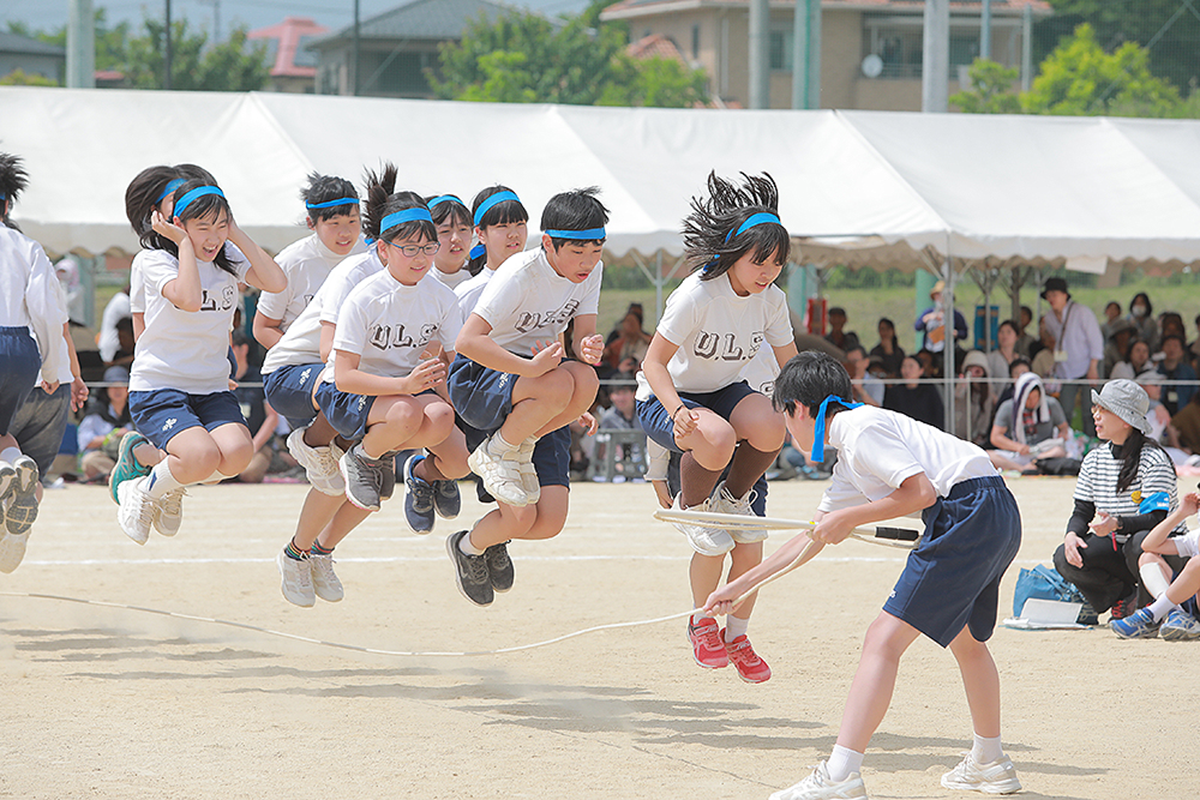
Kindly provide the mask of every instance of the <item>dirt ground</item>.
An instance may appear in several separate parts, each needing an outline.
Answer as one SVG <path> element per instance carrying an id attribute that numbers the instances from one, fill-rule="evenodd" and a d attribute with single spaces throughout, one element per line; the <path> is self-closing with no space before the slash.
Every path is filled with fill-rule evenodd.
<path id="1" fill-rule="evenodd" d="M 902 568 L 903 552 L 848 541 L 762 591 L 750 637 L 775 674 L 765 685 L 743 685 L 733 668 L 704 671 L 692 661 L 681 620 L 608 631 L 513 655 L 447 658 L 378 656 L 289 641 L 253 631 L 118 608 L 0 595 L 0 798 L 204 798 L 320 797 L 487 798 L 760 798 L 799 779 L 831 749 L 864 633 Z M 529 643 L 595 625 L 663 616 L 688 609 L 687 544 L 673 528 L 650 518 L 655 504 L 649 485 L 574 486 L 568 527 L 555 541 L 513 544 L 517 585 L 487 610 L 472 606 L 456 592 L 443 538 L 475 517 L 479 506 L 469 499 L 458 524 L 441 521 L 427 538 L 408 532 L 397 499 L 348 538 L 336 552 L 346 600 L 302 610 L 283 601 L 273 558 L 287 540 L 306 487 L 292 485 L 198 487 L 186 500 L 183 530 L 173 541 L 156 535 L 142 548 L 123 537 L 103 487 L 76 487 L 48 493 L 21 569 L 0 579 L 0 592 L 40 592 L 217 618 L 337 642 L 401 651 L 475 651 Z M 1200 791 L 1200 767 L 1190 754 L 1200 708 L 1195 673 L 1200 644 L 1117 640 L 1109 630 L 1030 632 L 999 628 L 991 642 L 1004 682 L 1004 743 L 1031 798 L 1195 797 Z M 905 656 L 894 701 L 867 754 L 863 775 L 872 798 L 941 798 L 964 794 L 940 788 L 939 778 L 969 745 L 971 730 L 956 666 L 950 655 L 923 638 Z M 1003 586 L 1001 617 L 1009 616 L 1017 566 L 1049 562 L 1070 509 L 1071 479 L 1011 480 L 1025 520 L 1025 543 Z M 805 517 L 814 508 L 822 483 L 772 483 L 769 510 L 773 516 Z"/>

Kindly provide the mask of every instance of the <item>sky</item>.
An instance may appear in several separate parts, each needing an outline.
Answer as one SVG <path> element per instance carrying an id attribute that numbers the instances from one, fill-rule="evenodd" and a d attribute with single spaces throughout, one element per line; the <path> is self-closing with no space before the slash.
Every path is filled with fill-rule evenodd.
<path id="1" fill-rule="evenodd" d="M 307 16 L 333 30 L 352 24 L 354 0 L 171 0 L 173 19 L 186 17 L 193 27 L 203 27 L 211 32 L 214 24 L 214 3 L 219 5 L 221 38 L 225 38 L 236 24 L 244 24 L 253 29 L 275 24 L 288 16 Z M 69 0 L 1 0 L 0 5 L 0 26 L 7 30 L 7 22 L 15 20 L 24 22 L 35 30 L 55 30 L 67 23 Z M 93 8 L 104 8 L 111 24 L 127 19 L 136 25 L 146 16 L 164 14 L 165 0 L 93 0 Z M 549 15 L 577 12 L 587 6 L 587 0 L 506 0 L 509 5 L 522 6 Z M 408 0 L 359 0 L 361 18 L 366 19 L 403 4 Z"/>

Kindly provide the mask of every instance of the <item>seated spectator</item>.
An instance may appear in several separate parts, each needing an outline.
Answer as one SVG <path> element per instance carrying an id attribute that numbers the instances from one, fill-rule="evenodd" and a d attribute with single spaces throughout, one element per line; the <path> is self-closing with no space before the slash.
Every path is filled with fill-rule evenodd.
<path id="1" fill-rule="evenodd" d="M 1195 381 L 1198 376 L 1185 356 L 1185 345 L 1181 336 L 1173 333 L 1162 335 L 1162 359 L 1157 369 L 1165 378 L 1165 390 L 1162 402 L 1172 417 L 1190 401 L 1197 387 L 1186 383 L 1175 384 L 1174 381 Z"/>
<path id="2" fill-rule="evenodd" d="M 861 345 L 857 345 L 846 351 L 846 357 L 845 366 L 852 380 L 852 400 L 879 407 L 883 401 L 884 385 L 877 377 L 868 374 L 869 360 L 865 350 Z"/>
<path id="3" fill-rule="evenodd" d="M 1028 359 L 1018 356 L 1009 365 L 1008 373 L 1010 380 L 1009 384 L 1000 395 L 997 401 L 997 407 L 1005 401 L 1011 399 L 1014 395 L 1014 384 L 1021 375 L 1031 372 L 1031 365 Z"/>
<path id="4" fill-rule="evenodd" d="M 1165 312 L 1159 316 L 1159 345 L 1158 349 L 1161 350 L 1163 340 L 1169 335 L 1174 335 L 1178 336 L 1186 342 L 1186 333 L 1184 324 L 1181 315 L 1175 312 Z"/>
<path id="5" fill-rule="evenodd" d="M 1108 376 L 1109 379 L 1124 379 L 1133 380 L 1146 371 L 1157 371 L 1154 363 L 1151 359 L 1151 351 L 1148 343 L 1141 340 L 1134 340 L 1129 343 L 1127 353 L 1124 361 L 1117 362 Z"/>
<path id="6" fill-rule="evenodd" d="M 940 376 L 937 370 L 937 363 L 933 354 L 927 350 L 921 348 L 915 356 L 921 368 L 921 377 L 928 379 L 936 378 Z"/>
<path id="7" fill-rule="evenodd" d="M 955 422 L 954 435 L 990 450 L 990 435 L 994 413 L 994 396 L 987 380 L 990 376 L 986 356 L 978 350 L 970 350 L 964 359 L 962 372 L 955 384 Z"/>
<path id="8" fill-rule="evenodd" d="M 98 338 L 97 347 L 103 361 L 110 365 L 116 363 L 116 354 L 119 349 L 123 349 L 119 340 L 117 324 L 121 319 L 132 318 L 130 291 L 131 287 L 127 284 L 115 294 L 105 306 L 102 316 Z"/>
<path id="9" fill-rule="evenodd" d="M 1182 448 L 1178 431 L 1172 424 L 1172 419 L 1161 402 L 1161 391 L 1164 378 L 1160 373 L 1150 370 L 1137 375 L 1136 381 L 1147 394 L 1149 401 L 1149 409 L 1146 416 L 1149 427 L 1147 438 L 1159 443 L 1171 458 L 1172 462 L 1177 466 L 1187 463 L 1191 452 Z M 1193 401 L 1180 412 L 1181 423 L 1191 430 L 1190 436 L 1200 433 L 1200 420 L 1192 419 L 1192 412 L 1188 410 L 1197 404 Z M 1192 400 L 1200 400 L 1200 392 Z"/>
<path id="10" fill-rule="evenodd" d="M 1200 393 L 1196 393 L 1176 414 L 1171 416 L 1168 428 L 1168 442 L 1178 447 L 1187 455 L 1200 453 Z M 1152 390 L 1159 387 L 1154 385 L 1143 383 L 1143 387 L 1149 395 Z M 1151 425 L 1155 422 L 1151 418 Z"/>
<path id="11" fill-rule="evenodd" d="M 1036 374 L 1030 372 L 1021 376 L 1015 384 L 1013 398 L 1005 401 L 998 407 L 990 435 L 990 442 L 998 449 L 987 451 L 993 463 L 998 469 L 1018 470 L 1032 475 L 1038 472 L 1037 463 L 1039 459 L 1066 457 L 1065 442 L 1070 438 L 1070 428 L 1060 403 L 1046 393 L 1041 380 Z M 1057 439 L 1059 443 L 1046 446 Z"/>
<path id="12" fill-rule="evenodd" d="M 877 358 L 882 362 L 888 378 L 900 378 L 901 364 L 905 357 L 905 352 L 900 346 L 896 338 L 895 327 L 892 320 L 886 317 L 879 320 L 878 325 L 879 343 L 869 352 L 870 358 Z"/>
<path id="13" fill-rule="evenodd" d="M 111 359 L 105 362 L 105 366 L 122 366 L 129 370 L 134 359 L 135 349 L 135 342 L 132 317 L 124 317 L 116 322 L 115 329 L 118 340 L 118 347 L 113 353 Z"/>
<path id="14" fill-rule="evenodd" d="M 250 363 L 251 340 L 240 327 L 234 330 L 232 336 L 232 349 L 236 362 L 236 370 L 234 377 L 238 384 L 234 392 L 251 433 L 255 452 L 248 466 L 235 480 L 246 483 L 261 483 L 270 468 L 276 452 L 274 438 L 279 419 L 278 414 L 267 401 L 260 371 Z"/>
<path id="15" fill-rule="evenodd" d="M 643 361 L 652 336 L 643 329 L 644 320 L 641 304 L 631 304 L 618 327 L 613 330 L 617 335 L 611 337 L 605 348 L 602 359 L 607 366 L 614 370 L 620 369 L 623 361 L 632 357 L 639 365 Z"/>
<path id="16" fill-rule="evenodd" d="M 1105 320 L 1101 325 L 1101 331 L 1106 341 L 1110 338 L 1113 326 L 1116 321 L 1121 318 L 1122 309 L 1120 304 L 1115 301 L 1109 301 L 1105 307 Z"/>
<path id="17" fill-rule="evenodd" d="M 1056 343 L 1056 339 L 1046 324 L 1044 315 L 1039 322 L 1039 330 L 1041 347 L 1031 361 L 1031 370 L 1044 380 L 1053 377 L 1055 366 L 1054 354 Z"/>
<path id="18" fill-rule="evenodd" d="M 906 415 L 939 429 L 944 429 L 944 409 L 941 394 L 936 386 L 930 383 L 919 383 L 924 373 L 921 364 L 916 357 L 907 357 L 902 361 L 901 372 L 904 383 L 888 385 L 885 391 L 883 407 Z"/>
<path id="19" fill-rule="evenodd" d="M 1127 318 L 1135 327 L 1137 331 L 1137 338 L 1147 343 L 1153 353 L 1158 349 L 1159 341 L 1159 332 L 1158 325 L 1152 313 L 1152 305 L 1147 294 L 1139 291 L 1130 301 L 1130 313 Z"/>
<path id="20" fill-rule="evenodd" d="M 847 320 L 847 315 L 845 309 L 840 307 L 829 308 L 828 317 L 831 328 L 830 333 L 825 336 L 825 340 L 844 351 L 846 351 L 859 346 L 859 339 L 856 333 L 844 331 Z"/>
<path id="21" fill-rule="evenodd" d="M 622 382 L 610 387 L 609 395 L 612 405 L 600 414 L 598 424 L 599 430 L 629 430 L 642 431 L 637 419 L 635 403 L 635 379 L 632 373 L 617 374 L 613 378 Z M 629 445 L 615 445 L 619 448 L 616 458 L 618 471 L 621 471 L 621 461 L 630 460 L 645 464 L 645 440 L 643 435 L 641 443 Z M 596 459 L 603 460 L 608 443 L 597 439 L 595 453 Z M 626 447 L 631 451 L 625 453 Z"/>
<path id="22" fill-rule="evenodd" d="M 1113 372 L 1117 365 L 1125 359 L 1136 332 L 1135 326 L 1127 320 L 1122 318 L 1117 318 L 1108 325 L 1102 370 L 1102 375 L 1108 377 L 1125 377 L 1113 375 Z"/>
<path id="23" fill-rule="evenodd" d="M 115 466 L 121 438 L 133 428 L 128 407 L 128 394 L 129 370 L 120 366 L 113 366 L 104 371 L 103 381 L 114 385 L 97 389 L 89 401 L 84 417 L 79 424 L 77 436 L 81 470 L 86 481 L 98 481 L 107 477 Z"/>
<path id="24" fill-rule="evenodd" d="M 1197 315 L 1194 321 L 1198 334 L 1197 338 L 1189 347 L 1190 356 L 1194 365 L 1200 362 L 1200 315 Z"/>
<path id="25" fill-rule="evenodd" d="M 1033 318 L 1032 310 L 1027 306 L 1021 305 L 1019 311 L 1018 338 L 1016 346 L 1017 352 L 1031 361 L 1036 352 L 1035 347 L 1038 343 L 1036 339 L 1027 333 L 1027 329 Z"/>
<path id="26" fill-rule="evenodd" d="M 1010 363 L 1021 354 L 1015 348 L 1019 336 L 1016 322 L 1012 320 L 1001 322 L 998 328 L 996 349 L 987 354 L 989 373 L 996 378 L 1008 376 Z M 1003 383 L 996 383 L 992 384 L 993 392 L 998 394 L 1009 386 L 1007 381 Z"/>

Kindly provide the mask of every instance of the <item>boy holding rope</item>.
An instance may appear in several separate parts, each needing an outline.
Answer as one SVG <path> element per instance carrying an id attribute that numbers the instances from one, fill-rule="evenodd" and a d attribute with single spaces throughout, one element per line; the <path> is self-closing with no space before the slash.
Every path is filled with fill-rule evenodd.
<path id="1" fill-rule="evenodd" d="M 897 413 L 849 402 L 851 383 L 842 365 L 824 353 L 804 352 L 787 362 L 776 382 L 773 396 L 797 445 L 820 463 L 826 443 L 839 451 L 838 463 L 815 518 L 817 526 L 805 536 L 794 537 L 756 568 L 711 594 L 704 607 L 715 613 L 730 614 L 740 596 L 787 567 L 813 558 L 825 544 L 839 544 L 858 526 L 921 511 L 926 530 L 877 619 L 869 626 L 833 753 L 802 781 L 771 796 L 771 800 L 866 799 L 860 770 L 866 746 L 889 707 L 901 656 L 921 633 L 953 652 L 961 672 L 975 732 L 973 748 L 956 768 L 942 776 L 942 786 L 996 794 L 1020 791 L 1021 785 L 1000 743 L 1000 692 L 998 671 L 985 643 L 994 630 L 1000 579 L 1020 547 L 1021 525 L 1016 502 L 981 448 Z"/>

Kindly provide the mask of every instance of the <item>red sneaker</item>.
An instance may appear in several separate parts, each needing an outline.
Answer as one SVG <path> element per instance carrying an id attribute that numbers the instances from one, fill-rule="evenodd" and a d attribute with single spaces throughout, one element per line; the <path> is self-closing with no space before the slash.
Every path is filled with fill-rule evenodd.
<path id="1" fill-rule="evenodd" d="M 720 629 L 715 619 L 710 617 L 704 617 L 698 620 L 690 619 L 688 627 L 688 637 L 693 647 L 694 660 L 702 667 L 713 669 L 726 667 L 729 662 L 726 646 L 720 634 Z"/>
<path id="2" fill-rule="evenodd" d="M 762 683 L 770 679 L 771 671 L 769 667 L 755 652 L 746 635 L 738 636 L 733 642 L 724 642 L 724 646 L 727 652 L 729 660 L 733 662 L 741 679 L 748 683 Z M 721 631 L 721 637 L 723 642 L 725 631 Z"/>

